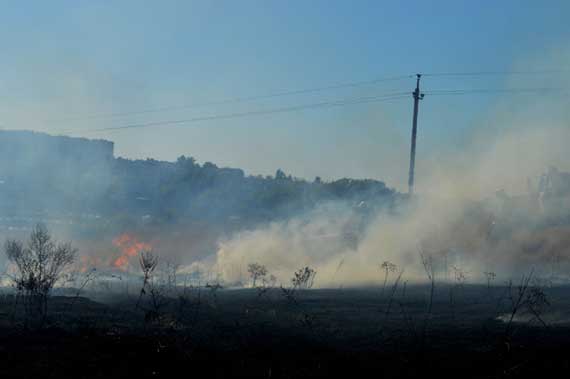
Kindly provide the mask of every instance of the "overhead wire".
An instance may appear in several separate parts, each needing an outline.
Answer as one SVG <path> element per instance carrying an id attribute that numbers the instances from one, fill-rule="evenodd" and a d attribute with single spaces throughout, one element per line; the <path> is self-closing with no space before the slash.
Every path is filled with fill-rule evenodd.
<path id="1" fill-rule="evenodd" d="M 408 79 L 416 76 L 408 73 L 403 75 L 399 75 L 380 77 L 369 80 L 346 82 L 317 87 L 312 87 L 301 89 L 280 91 L 257 95 L 245 96 L 240 96 L 232 98 L 202 102 L 192 104 L 167 106 L 120 112 L 99 113 L 84 115 L 75 115 L 54 119 L 50 119 L 43 121 L 49 123 L 58 122 L 115 118 L 147 114 L 177 111 L 209 106 L 233 104 L 282 97 L 314 93 L 336 89 L 353 88 L 377 84 L 378 83 Z M 468 77 L 506 75 L 533 75 L 548 74 L 570 72 L 570 69 L 548 69 L 550 70 L 520 71 L 482 71 L 460 72 L 434 72 L 422 73 L 421 75 L 425 77 L 438 77 L 453 76 Z"/>
<path id="2" fill-rule="evenodd" d="M 174 125 L 204 121 L 240 118 L 278 113 L 284 113 L 304 110 L 335 107 L 403 98 L 410 94 L 409 92 L 398 92 L 379 95 L 297 105 L 277 108 L 256 110 L 207 116 L 200 116 L 189 118 L 160 121 L 145 122 L 79 130 L 69 130 L 64 132 L 96 132 L 148 127 Z M 411 78 L 416 75 L 398 75 L 384 77 L 363 81 L 356 81 L 333 84 L 325 86 L 283 91 L 250 96 L 246 96 L 179 106 L 168 106 L 132 111 L 96 114 L 81 116 L 73 116 L 59 119 L 59 121 L 89 120 L 131 116 L 180 110 L 217 105 L 233 104 L 289 96 L 313 93 L 336 89 L 360 87 L 384 82 L 400 80 Z M 540 88 L 495 88 L 469 89 L 439 89 L 424 91 L 424 95 L 435 96 L 444 96 L 493 93 L 520 93 L 568 91 L 568 88 L 552 88 L 542 87 Z M 461 72 L 430 72 L 420 74 L 425 77 L 441 77 L 450 76 L 469 77 L 500 75 L 534 75 L 570 72 L 570 69 L 553 69 L 549 70 L 521 71 L 483 71 Z"/>
<path id="3" fill-rule="evenodd" d="M 112 131 L 128 129 L 178 125 L 204 121 L 220 120 L 250 117 L 280 113 L 285 113 L 305 110 L 337 107 L 401 99 L 406 98 L 411 95 L 411 92 L 398 92 L 373 96 L 368 96 L 329 101 L 276 108 L 239 112 L 218 115 L 204 116 L 182 119 L 170 120 L 142 123 L 137 123 L 115 126 L 77 130 L 69 130 L 65 132 L 95 132 Z"/>
<path id="4" fill-rule="evenodd" d="M 557 87 L 537 87 L 535 88 L 502 88 L 504 89 L 496 88 L 470 89 L 442 89 L 430 90 L 423 92 L 427 95 L 433 95 L 437 96 L 442 95 L 454 95 L 477 94 L 500 93 L 525 93 L 548 92 L 560 92 L 569 91 L 569 88 Z"/>
<path id="5" fill-rule="evenodd" d="M 168 106 L 131 111 L 104 113 L 80 116 L 74 116 L 58 119 L 46 120 L 49 122 L 97 119 L 121 117 L 134 115 L 183 110 L 214 105 L 223 105 L 255 101 L 280 97 L 314 93 L 330 90 L 348 88 L 353 88 L 376 84 L 384 82 L 394 81 L 411 78 L 414 75 L 397 75 L 399 76 L 381 77 L 365 81 L 357 81 L 341 83 L 318 87 L 314 87 L 302 89 L 281 91 L 263 94 L 259 95 L 245 96 L 185 105 L 173 106 Z"/>
<path id="6" fill-rule="evenodd" d="M 534 75 L 553 74 L 568 73 L 570 72 L 570 68 L 566 69 L 558 69 L 538 70 L 516 71 L 482 71 L 460 72 L 433 72 L 423 73 L 422 76 L 427 77 L 441 77 L 450 76 L 448 77 L 457 76 L 467 77 L 471 76 L 473 77 L 480 76 L 498 76 L 521 75 Z"/>

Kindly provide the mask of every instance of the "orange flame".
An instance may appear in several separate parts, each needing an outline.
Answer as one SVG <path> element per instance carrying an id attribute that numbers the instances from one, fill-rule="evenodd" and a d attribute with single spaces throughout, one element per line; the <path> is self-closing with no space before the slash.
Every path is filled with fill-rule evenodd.
<path id="1" fill-rule="evenodd" d="M 120 270 L 125 271 L 128 269 L 130 258 L 135 257 L 142 251 L 147 250 L 151 250 L 152 246 L 150 243 L 140 242 L 132 235 L 126 233 L 116 237 L 113 241 L 113 245 L 119 248 L 122 254 L 112 262 L 112 266 Z"/>

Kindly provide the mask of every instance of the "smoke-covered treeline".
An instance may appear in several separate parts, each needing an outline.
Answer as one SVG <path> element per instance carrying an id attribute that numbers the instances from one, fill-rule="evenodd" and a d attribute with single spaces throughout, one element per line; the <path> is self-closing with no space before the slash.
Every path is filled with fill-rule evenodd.
<path id="1" fill-rule="evenodd" d="M 58 213 L 74 211 L 84 212 L 93 211 L 99 204 L 111 181 L 113 160 L 113 142 L 99 140 L 88 140 L 83 138 L 55 137 L 45 134 L 22 131 L 0 131 L 0 208 L 5 216 L 20 216 L 39 212 Z"/>
<path id="2" fill-rule="evenodd" d="M 320 202 L 334 200 L 346 200 L 357 204 L 362 201 L 387 203 L 393 200 L 395 192 L 387 188 L 384 183 L 373 180 L 359 180 L 343 179 L 331 182 L 323 182 L 318 179 L 311 182 L 285 175 L 281 170 L 277 170 L 275 177 L 246 176 L 241 169 L 219 168 L 209 161 L 200 166 L 194 159 L 182 156 L 174 163 L 151 160 L 141 161 L 131 161 L 118 158 L 115 164 L 116 187 L 110 190 L 110 198 L 112 202 L 123 204 L 132 211 L 147 212 L 155 215 L 163 220 L 179 220 L 184 218 L 223 221 L 229 219 L 246 223 L 257 221 L 266 221 L 294 214 L 302 210 L 310 209 Z"/>
<path id="3" fill-rule="evenodd" d="M 78 215 L 87 213 L 100 215 L 119 223 L 135 223 L 144 218 L 147 222 L 159 224 L 200 220 L 224 224 L 239 223 L 243 225 L 286 217 L 311 208 L 323 201 L 344 200 L 354 204 L 360 203 L 389 205 L 398 195 L 381 181 L 343 179 L 325 183 L 318 178 L 313 181 L 298 179 L 277 170 L 275 176 L 247 176 L 241 169 L 221 168 L 210 162 L 199 165 L 194 158 L 182 156 L 175 162 L 113 158 L 113 142 L 44 135 L 39 133 L 15 131 L 0 131 L 0 206 L 5 215 L 16 216 L 43 213 Z"/>

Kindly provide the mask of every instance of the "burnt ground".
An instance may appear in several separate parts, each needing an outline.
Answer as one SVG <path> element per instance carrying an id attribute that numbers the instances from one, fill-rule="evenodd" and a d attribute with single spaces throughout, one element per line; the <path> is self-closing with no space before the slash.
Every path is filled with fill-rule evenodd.
<path id="1" fill-rule="evenodd" d="M 377 288 L 300 291 L 288 299 L 279 288 L 262 291 L 252 289 L 242 290 L 192 289 L 168 298 L 162 298 L 158 312 L 152 312 L 150 303 L 144 301 L 137 309 L 135 296 L 90 294 L 90 299 L 83 297 L 52 297 L 46 321 L 41 322 L 14 306 L 15 297 L 4 295 L 0 304 L 0 378 L 83 377 L 221 377 L 297 378 L 302 377 L 414 377 L 423 376 L 483 378 L 551 376 L 568 372 L 570 361 L 570 288 L 562 287 L 544 289 L 550 306 L 538 310 L 544 325 L 524 309 L 516 313 L 512 326 L 499 318 L 513 309 L 503 287 L 468 286 L 454 287 L 437 284 L 432 312 L 428 313 L 429 288 L 423 286 L 409 287 L 393 296 Z"/>

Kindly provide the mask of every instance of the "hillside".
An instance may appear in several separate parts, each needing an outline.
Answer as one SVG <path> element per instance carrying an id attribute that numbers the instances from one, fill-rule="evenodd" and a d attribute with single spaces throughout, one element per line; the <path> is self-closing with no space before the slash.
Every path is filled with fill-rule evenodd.
<path id="1" fill-rule="evenodd" d="M 128 221 L 144 220 L 160 224 L 194 220 L 224 223 L 247 223 L 277 219 L 310 208 L 321 202 L 339 200 L 355 206 L 360 204 L 372 207 L 390 205 L 397 194 L 380 181 L 345 179 L 325 182 L 317 178 L 313 181 L 298 179 L 277 170 L 274 176 L 252 176 L 237 168 L 221 168 L 210 162 L 199 165 L 193 157 L 182 156 L 175 162 L 158 161 L 153 159 L 133 160 L 114 157 L 113 142 L 21 131 L 0 131 L 0 211 L 11 216 L 38 214 L 62 214 L 71 215 L 94 214 L 110 219 Z"/>

